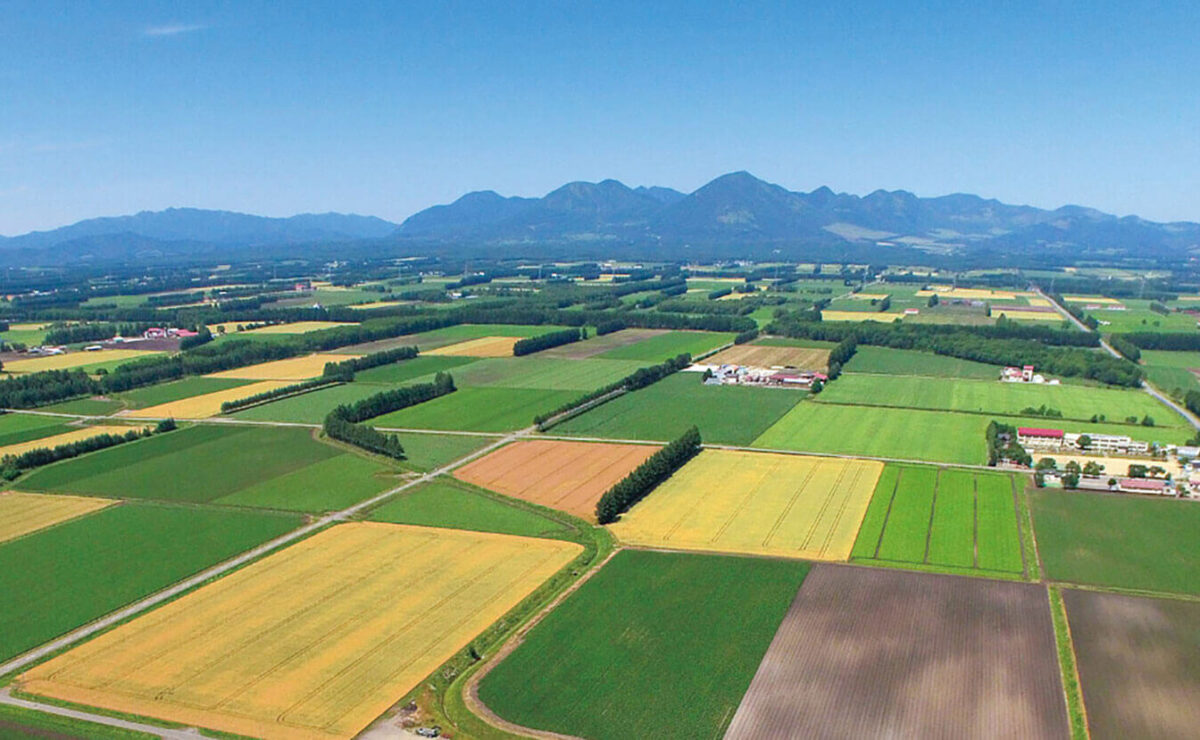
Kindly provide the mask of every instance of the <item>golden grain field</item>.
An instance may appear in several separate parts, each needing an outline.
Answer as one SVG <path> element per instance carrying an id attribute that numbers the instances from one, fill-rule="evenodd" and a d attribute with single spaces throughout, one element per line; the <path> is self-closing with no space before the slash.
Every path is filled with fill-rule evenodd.
<path id="1" fill-rule="evenodd" d="M 579 545 L 562 541 L 423 527 L 361 522 L 335 526 L 137 619 L 30 670 L 19 678 L 20 688 L 39 695 L 245 735 L 267 738 L 352 738 L 455 653 L 583 550 Z"/>
<path id="2" fill-rule="evenodd" d="M 851 294 L 850 298 L 861 300 L 882 300 L 889 297 L 890 294 L 880 293 L 860 293 Z"/>
<path id="3" fill-rule="evenodd" d="M 823 321 L 875 321 L 889 323 L 897 319 L 902 319 L 904 314 L 896 312 L 845 311 L 827 310 L 823 310 L 821 313 Z"/>
<path id="4" fill-rule="evenodd" d="M 1121 305 L 1121 301 L 1111 298 L 1099 296 L 1075 295 L 1068 295 L 1063 297 L 1063 301 L 1074 303 L 1098 304 L 1103 305 Z"/>
<path id="5" fill-rule="evenodd" d="M 3 366 L 4 371 L 14 373 L 22 373 L 71 368 L 116 360 L 132 359 L 138 357 L 159 354 L 159 352 L 144 350 L 120 349 L 106 349 L 97 351 L 87 352 L 83 351 L 25 359 L 6 361 Z"/>
<path id="6" fill-rule="evenodd" d="M 0 493 L 0 543 L 113 505 L 118 502 L 105 499 L 74 496 L 33 494 L 10 491 Z"/>
<path id="7" fill-rule="evenodd" d="M 1056 312 L 1045 312 L 1033 311 L 1009 308 L 998 309 L 993 306 L 992 315 L 995 319 L 1002 316 L 1016 320 L 1055 321 L 1063 321 L 1064 319 L 1062 315 Z"/>
<path id="8" fill-rule="evenodd" d="M 222 403 L 241 399 L 289 385 L 295 381 L 279 380 L 270 380 L 177 400 L 153 406 L 119 412 L 117 416 L 133 418 L 159 418 L 196 419 L 209 418 L 220 414 Z"/>
<path id="9" fill-rule="evenodd" d="M 421 353 L 427 355 L 440 355 L 486 357 L 511 357 L 513 353 L 513 347 L 520 337 L 489 336 L 460 342 Z"/>
<path id="10" fill-rule="evenodd" d="M 1047 299 L 1035 296 L 1025 298 L 1029 306 L 1036 307 L 1052 307 L 1052 303 Z"/>
<path id="11" fill-rule="evenodd" d="M 704 364 L 712 365 L 729 364 L 751 367 L 767 368 L 781 366 L 822 372 L 827 369 L 830 350 L 819 348 L 811 348 L 742 344 L 723 350 L 704 360 Z"/>
<path id="12" fill-rule="evenodd" d="M 720 551 L 838 561 L 848 558 L 883 465 L 875 461 L 724 450 L 705 450 L 610 526 L 620 540 L 629 544 L 690 550 Z"/>
<path id="13" fill-rule="evenodd" d="M 239 332 L 236 327 L 240 324 L 244 326 L 247 322 L 225 322 L 207 325 L 209 330 L 215 335 L 220 331 L 220 327 L 224 327 L 226 333 L 231 334 L 300 334 L 333 328 L 358 325 L 354 322 L 307 321 L 269 325 Z"/>
<path id="14" fill-rule="evenodd" d="M 355 310 L 366 310 L 378 308 L 398 306 L 401 305 L 405 305 L 405 302 L 399 301 L 376 301 L 367 303 L 346 306 L 347 308 Z"/>
<path id="15" fill-rule="evenodd" d="M 19 455 L 30 450 L 40 448 L 51 448 L 61 445 L 75 442 L 104 434 L 124 434 L 129 431 L 143 428 L 138 426 L 103 425 L 83 427 L 59 434 L 0 447 L 0 458 L 9 455 Z"/>
<path id="16" fill-rule="evenodd" d="M 1018 293 L 1011 291 L 968 288 L 956 288 L 948 286 L 935 286 L 931 289 L 917 291 L 915 295 L 921 297 L 927 297 L 935 294 L 942 298 L 974 300 L 1012 300 L 1016 298 Z"/>
<path id="17" fill-rule="evenodd" d="M 343 361 L 359 357 L 359 355 L 347 354 L 315 354 L 267 362 L 210 374 L 205 377 L 259 380 L 285 380 L 293 382 L 315 378 L 322 375 L 326 363 Z"/>

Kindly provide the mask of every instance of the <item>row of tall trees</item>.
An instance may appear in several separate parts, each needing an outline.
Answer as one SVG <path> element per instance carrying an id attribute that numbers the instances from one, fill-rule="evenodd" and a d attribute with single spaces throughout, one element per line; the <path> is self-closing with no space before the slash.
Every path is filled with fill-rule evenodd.
<path id="1" fill-rule="evenodd" d="M 345 381 L 353 380 L 355 373 L 359 371 L 381 366 L 392 364 L 417 357 L 419 353 L 417 346 L 406 346 L 368 354 L 363 356 L 342 361 L 326 363 L 322 376 L 327 379 L 335 379 Z"/>
<path id="2" fill-rule="evenodd" d="M 513 356 L 522 356 L 535 353 L 546 349 L 580 341 L 586 338 L 586 330 L 582 328 L 570 329 L 552 332 L 518 340 L 513 346 Z"/>
<path id="3" fill-rule="evenodd" d="M 609 524 L 648 494 L 700 451 L 702 441 L 698 428 L 694 426 L 654 454 L 606 492 L 596 504 L 596 515 L 600 524 Z"/>
<path id="4" fill-rule="evenodd" d="M 382 432 L 361 422 L 374 417 L 433 399 L 454 391 L 455 387 L 452 377 L 446 373 L 438 373 L 432 383 L 418 384 L 376 394 L 353 404 L 343 404 L 334 408 L 324 419 L 323 430 L 329 437 L 351 444 L 369 452 L 399 459 L 406 455 L 397 435 Z"/>
<path id="5" fill-rule="evenodd" d="M 534 416 L 533 423 L 543 430 L 547 421 L 606 396 L 622 391 L 633 391 L 650 385 L 673 373 L 685 368 L 691 364 L 691 356 L 687 353 L 683 353 L 663 363 L 638 369 L 633 373 L 615 382 L 584 394 L 550 412 Z"/>
<path id="6" fill-rule="evenodd" d="M 160 422 L 153 432 L 148 428 L 131 428 L 123 434 L 106 433 L 51 447 L 40 447 L 29 450 L 19 455 L 7 455 L 0 462 L 0 476 L 7 480 L 13 480 L 23 472 L 30 469 L 91 452 L 148 437 L 155 433 L 162 433 L 174 430 L 176 426 L 174 420 L 168 419 Z"/>
<path id="7" fill-rule="evenodd" d="M 320 377 L 269 390 L 246 397 L 223 402 L 221 406 L 221 413 L 226 414 L 273 400 L 337 384 L 344 381 L 336 378 Z"/>

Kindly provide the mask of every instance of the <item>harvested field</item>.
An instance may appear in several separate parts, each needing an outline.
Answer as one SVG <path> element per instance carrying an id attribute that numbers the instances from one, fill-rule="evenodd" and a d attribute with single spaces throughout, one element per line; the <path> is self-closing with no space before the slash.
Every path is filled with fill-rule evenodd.
<path id="1" fill-rule="evenodd" d="M 728 740 L 748 738 L 981 737 L 1062 738 L 1069 734 L 1047 593 L 1044 586 L 843 566 L 817 565 L 810 572 L 775 637 L 725 735 Z"/>
<path id="2" fill-rule="evenodd" d="M 666 333 L 666 330 L 644 329 L 625 329 L 601 336 L 544 350 L 538 354 L 542 357 L 558 357 L 570 359 L 586 359 L 616 349 L 633 345 L 658 335 Z"/>
<path id="3" fill-rule="evenodd" d="M 769 346 L 742 344 L 726 349 L 704 360 L 705 364 L 715 365 L 726 364 L 767 368 L 779 366 L 824 372 L 827 368 L 830 350 L 793 347 Z"/>
<path id="4" fill-rule="evenodd" d="M 424 354 L 431 355 L 467 356 L 474 357 L 513 357 L 513 347 L 520 338 L 516 337 L 500 337 L 488 336 L 464 341 L 430 350 Z"/>
<path id="5" fill-rule="evenodd" d="M 57 446 L 76 442 L 105 434 L 123 435 L 128 432 L 144 428 L 137 426 L 103 425 L 105 426 L 90 426 L 77 428 L 58 434 L 0 447 L 0 458 L 11 455 L 16 456 L 34 449 L 43 448 L 53 448 Z"/>
<path id="6" fill-rule="evenodd" d="M 347 306 L 347 308 L 355 310 L 367 310 L 379 308 L 384 308 L 404 305 L 409 302 L 395 301 L 375 301 L 370 303 L 356 304 Z"/>
<path id="7" fill-rule="evenodd" d="M 279 380 L 296 382 L 321 376 L 327 363 L 345 361 L 360 356 L 349 354 L 314 354 L 305 356 L 273 361 L 210 374 L 205 377 L 218 378 L 234 378 L 256 380 Z"/>
<path id="8" fill-rule="evenodd" d="M 583 550 L 579 545 L 562 541 L 367 522 L 334 526 L 36 667 L 18 678 L 22 688 L 35 694 L 239 734 L 268 738 L 351 738 L 441 664 Z"/>
<path id="9" fill-rule="evenodd" d="M 879 462 L 724 450 L 704 450 L 610 527 L 624 543 L 690 550 L 735 552 L 823 560 L 846 560 L 849 555 L 883 465 Z"/>
<path id="10" fill-rule="evenodd" d="M 119 397 L 128 408 L 140 408 L 162 404 L 247 385 L 253 382 L 249 380 L 229 379 L 218 379 L 199 376 L 190 376 L 179 380 L 142 387 L 119 393 Z"/>
<path id="11" fill-rule="evenodd" d="M 1016 320 L 1028 320 L 1061 322 L 1067 320 L 1062 315 L 1050 308 L 1020 307 L 1009 307 L 993 307 L 992 316 L 996 318 L 1003 317 Z"/>
<path id="12" fill-rule="evenodd" d="M 124 349 L 108 349 L 89 352 L 83 351 L 25 359 L 4 361 L 3 370 L 8 373 L 27 373 L 48 370 L 74 368 L 94 364 L 125 361 L 158 353 L 152 351 Z"/>
<path id="13" fill-rule="evenodd" d="M 688 353 L 694 357 L 732 341 L 735 335 L 730 333 L 691 331 L 671 331 L 663 333 L 659 333 L 637 342 L 608 350 L 596 356 L 605 359 L 637 360 L 645 364 L 661 363 L 682 353 Z"/>
<path id="14" fill-rule="evenodd" d="M 143 408 L 119 412 L 119 416 L 133 418 L 160 418 L 195 419 L 208 418 L 220 415 L 222 403 L 249 397 L 261 393 L 290 385 L 294 381 L 278 380 L 268 380 L 196 396 L 181 399 Z"/>
<path id="15" fill-rule="evenodd" d="M 595 521 L 595 504 L 606 491 L 659 449 L 652 445 L 630 445 L 540 440 L 515 442 L 455 470 L 453 474 L 458 479 L 510 496 L 561 510 L 587 520 Z"/>
<path id="16" fill-rule="evenodd" d="M 1200 608 L 1200 603 L 1139 597 L 1100 592 L 1063 589 L 1063 594 L 1075 650 L 1091 737 L 1100 740 L 1104 738 L 1194 738 L 1200 723 Z"/>
<path id="17" fill-rule="evenodd" d="M 11 491 L 0 493 L 0 543 L 7 541 L 104 508 L 115 503 L 111 500 L 81 497 L 32 494 Z"/>
<path id="18" fill-rule="evenodd" d="M 869 321 L 888 323 L 903 319 L 904 313 L 895 312 L 863 311 L 850 311 L 822 310 L 821 315 L 823 321 L 850 321 L 854 322 Z"/>

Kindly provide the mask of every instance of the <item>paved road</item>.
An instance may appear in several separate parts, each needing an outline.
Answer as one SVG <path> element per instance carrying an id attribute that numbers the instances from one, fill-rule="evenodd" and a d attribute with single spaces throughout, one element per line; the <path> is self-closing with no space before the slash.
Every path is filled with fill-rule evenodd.
<path id="1" fill-rule="evenodd" d="M 203 737 L 196 730 L 178 730 L 149 725 L 127 720 L 95 714 L 84 711 L 17 698 L 12 696 L 9 688 L 0 689 L 0 703 L 50 714 L 158 736 L 172 740 L 196 740 Z"/>

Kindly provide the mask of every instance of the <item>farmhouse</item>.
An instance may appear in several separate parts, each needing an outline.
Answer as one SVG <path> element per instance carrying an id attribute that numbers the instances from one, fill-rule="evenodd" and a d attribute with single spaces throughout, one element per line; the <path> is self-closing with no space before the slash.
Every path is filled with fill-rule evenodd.
<path id="1" fill-rule="evenodd" d="M 1003 382 L 1024 383 L 1047 384 L 1057 385 L 1060 381 L 1057 379 L 1047 379 L 1043 375 L 1034 373 L 1034 365 L 1026 365 L 1019 368 L 1014 366 L 1006 367 L 1001 371 L 1000 380 Z"/>
<path id="2" fill-rule="evenodd" d="M 1171 495 L 1173 492 L 1168 481 L 1160 479 L 1136 478 L 1123 478 L 1118 480 L 1118 489 L 1124 492 L 1153 494 L 1166 495 Z"/>
<path id="3" fill-rule="evenodd" d="M 1060 449 L 1063 445 L 1065 434 L 1062 430 L 1026 427 L 1018 427 L 1018 441 L 1022 447 L 1038 449 Z"/>

